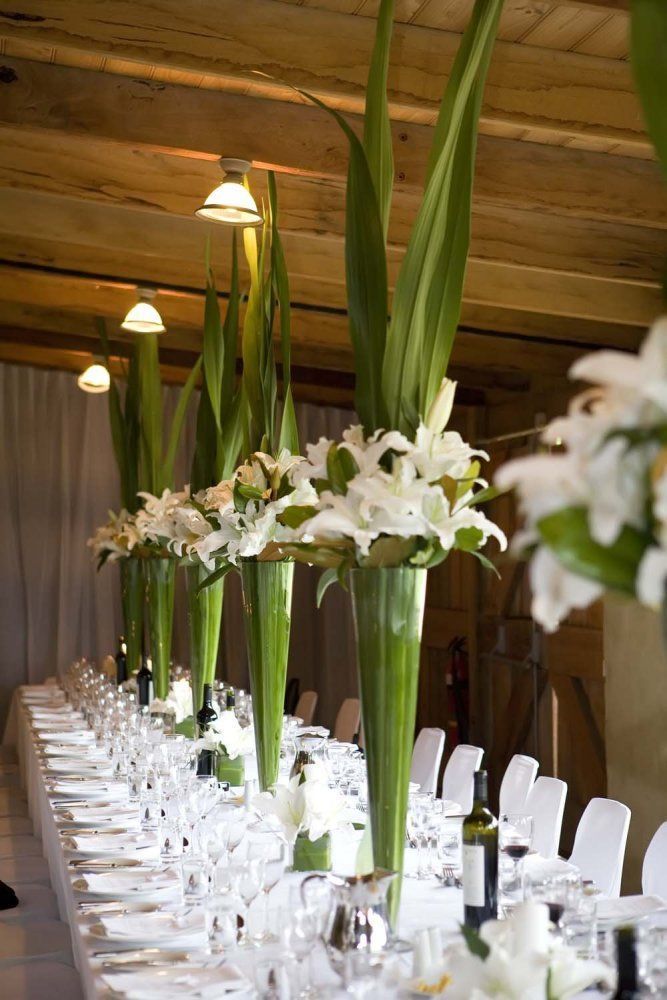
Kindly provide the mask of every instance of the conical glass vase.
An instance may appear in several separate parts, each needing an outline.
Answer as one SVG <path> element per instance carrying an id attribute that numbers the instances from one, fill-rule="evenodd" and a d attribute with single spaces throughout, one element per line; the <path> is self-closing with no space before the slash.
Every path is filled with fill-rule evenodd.
<path id="1" fill-rule="evenodd" d="M 195 564 L 186 566 L 187 584 L 190 663 L 192 682 L 193 708 L 193 719 L 202 706 L 204 684 L 213 684 L 215 678 L 223 608 L 224 578 L 197 592 L 199 587 L 212 573 L 201 564 Z"/>
<path id="2" fill-rule="evenodd" d="M 422 628 L 425 602 L 427 570 L 399 567 L 358 569 L 351 571 L 350 575 L 368 783 L 368 795 L 374 866 L 399 873 L 388 892 L 389 914 L 392 927 L 396 931 L 402 879 L 410 772 L 415 730 Z"/>
<path id="3" fill-rule="evenodd" d="M 294 563 L 287 561 L 267 562 L 244 560 L 241 565 L 244 619 L 248 656 L 259 783 L 263 792 L 276 784 L 278 776 L 290 634 Z"/>
<path id="4" fill-rule="evenodd" d="M 145 583 L 142 563 L 141 559 L 130 557 L 120 560 L 122 610 L 124 623 L 124 634 L 127 651 L 127 662 L 128 676 L 136 673 L 140 666 L 142 646 L 145 593 Z"/>
<path id="5" fill-rule="evenodd" d="M 147 582 L 147 596 L 149 612 L 149 630 L 154 696 L 159 699 L 165 699 L 169 692 L 169 676 L 172 638 L 176 560 L 171 558 L 150 558 L 145 561 Z"/>

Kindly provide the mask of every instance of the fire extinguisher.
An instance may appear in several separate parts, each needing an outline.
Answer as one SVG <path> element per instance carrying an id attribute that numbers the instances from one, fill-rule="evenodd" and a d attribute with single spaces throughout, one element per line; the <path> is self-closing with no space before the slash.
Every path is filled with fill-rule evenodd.
<path id="1" fill-rule="evenodd" d="M 448 693 L 449 711 L 450 718 L 454 719 L 449 745 L 452 747 L 460 743 L 467 744 L 469 740 L 469 699 L 468 656 L 465 636 L 456 636 L 450 643 L 447 651 L 450 658 L 450 666 L 446 680 Z"/>

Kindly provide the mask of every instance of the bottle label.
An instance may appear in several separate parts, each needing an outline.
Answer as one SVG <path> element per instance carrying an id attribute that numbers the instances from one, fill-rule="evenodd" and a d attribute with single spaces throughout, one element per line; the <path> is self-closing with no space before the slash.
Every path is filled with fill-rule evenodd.
<path id="1" fill-rule="evenodd" d="M 462 865 L 463 885 L 464 905 L 474 907 L 485 907 L 485 851 L 482 845 L 470 845 L 464 844 L 462 850 Z"/>

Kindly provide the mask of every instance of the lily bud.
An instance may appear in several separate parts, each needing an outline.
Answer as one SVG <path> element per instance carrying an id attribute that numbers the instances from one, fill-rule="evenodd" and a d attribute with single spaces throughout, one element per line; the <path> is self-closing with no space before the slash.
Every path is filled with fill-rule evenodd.
<path id="1" fill-rule="evenodd" d="M 430 408 L 426 418 L 426 425 L 428 429 L 435 433 L 441 433 L 447 425 L 452 411 L 457 382 L 444 377 L 439 390 Z"/>

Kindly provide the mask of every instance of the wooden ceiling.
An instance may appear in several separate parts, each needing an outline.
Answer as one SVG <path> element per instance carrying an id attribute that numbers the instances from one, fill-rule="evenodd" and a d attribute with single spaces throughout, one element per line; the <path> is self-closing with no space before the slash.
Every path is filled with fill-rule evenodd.
<path id="1" fill-rule="evenodd" d="M 118 326 L 142 282 L 159 288 L 157 304 L 169 328 L 162 340 L 166 376 L 179 380 L 200 345 L 205 239 L 210 231 L 218 286 L 227 287 L 230 233 L 195 219 L 192 213 L 219 180 L 218 156 L 243 156 L 253 161 L 252 188 L 258 199 L 266 192 L 266 168 L 276 169 L 293 304 L 294 361 L 302 398 L 339 403 L 350 401 L 351 357 L 346 323 L 343 249 L 346 142 L 329 116 L 304 102 L 290 87 L 304 87 L 345 112 L 358 127 L 378 0 L 103 0 L 16 0 L 0 13 L 0 359 L 81 370 L 96 346 L 93 315 L 105 315 L 119 354 L 126 340 Z M 461 326 L 453 358 L 454 371 L 470 389 L 491 392 L 525 388 L 534 379 L 561 376 L 582 350 L 608 344 L 631 350 L 660 307 L 660 281 L 667 255 L 667 196 L 643 126 L 628 61 L 628 0 L 506 0 L 485 95 L 475 181 L 472 240 Z M 398 0 L 389 95 L 395 138 L 396 188 L 389 238 L 390 277 L 393 284 L 414 218 L 437 106 L 473 0 Z"/>

